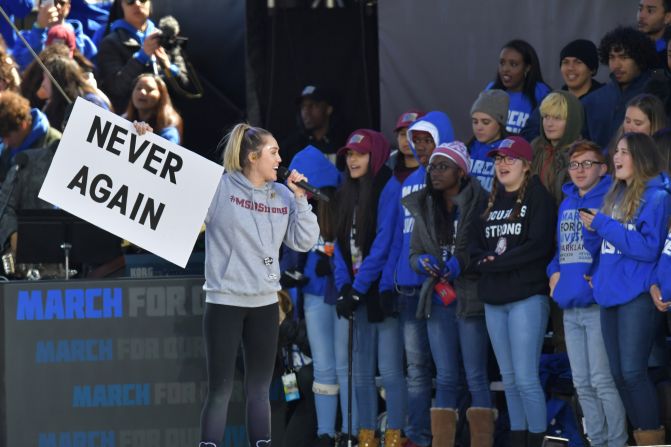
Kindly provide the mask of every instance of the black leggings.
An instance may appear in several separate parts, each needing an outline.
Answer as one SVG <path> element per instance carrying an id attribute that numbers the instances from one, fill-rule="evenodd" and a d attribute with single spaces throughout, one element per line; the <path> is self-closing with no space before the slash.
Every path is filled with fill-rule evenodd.
<path id="1" fill-rule="evenodd" d="M 225 432 L 228 408 L 233 386 L 237 352 L 242 340 L 245 375 L 244 386 L 246 398 L 246 416 L 248 437 L 252 446 L 270 446 L 271 432 L 269 389 L 272 379 L 278 341 L 279 312 L 277 304 L 254 308 L 248 308 L 206 303 L 203 321 L 208 379 L 208 393 L 201 415 L 201 440 L 220 446 Z"/>

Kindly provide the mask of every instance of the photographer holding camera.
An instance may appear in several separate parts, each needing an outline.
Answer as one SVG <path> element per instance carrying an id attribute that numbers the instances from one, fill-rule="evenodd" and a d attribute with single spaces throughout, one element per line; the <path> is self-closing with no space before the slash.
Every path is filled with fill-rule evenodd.
<path id="1" fill-rule="evenodd" d="M 135 78 L 143 73 L 152 73 L 174 78 L 181 84 L 189 79 L 183 58 L 171 58 L 179 49 L 180 38 L 175 34 L 173 25 L 172 30 L 164 33 L 149 19 L 151 8 L 151 0 L 114 0 L 110 13 L 105 36 L 100 45 L 98 59 L 98 69 L 101 88 L 110 98 L 115 111 L 120 112 L 126 110 L 131 94 L 131 86 Z M 166 50 L 166 46 L 171 48 L 170 53 Z"/>

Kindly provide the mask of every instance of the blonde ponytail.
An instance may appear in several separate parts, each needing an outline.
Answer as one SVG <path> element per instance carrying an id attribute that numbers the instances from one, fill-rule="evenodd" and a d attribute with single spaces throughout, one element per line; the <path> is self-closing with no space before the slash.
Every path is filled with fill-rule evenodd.
<path id="1" fill-rule="evenodd" d="M 225 136 L 220 145 L 225 142 L 223 157 L 223 165 L 226 172 L 242 171 L 248 163 L 248 153 L 261 151 L 264 137 L 272 135 L 268 131 L 259 127 L 254 127 L 246 123 L 239 123 L 233 127 L 229 133 Z"/>

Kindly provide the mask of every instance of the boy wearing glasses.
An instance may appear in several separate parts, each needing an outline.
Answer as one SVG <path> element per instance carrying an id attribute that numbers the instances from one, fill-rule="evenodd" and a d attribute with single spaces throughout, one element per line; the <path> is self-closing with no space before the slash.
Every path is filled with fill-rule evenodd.
<path id="1" fill-rule="evenodd" d="M 595 302 L 589 280 L 593 259 L 583 244 L 582 223 L 579 217 L 579 210 L 588 209 L 594 212 L 601 208 L 603 199 L 611 184 L 611 178 L 607 174 L 607 163 L 597 144 L 579 139 L 569 149 L 568 173 L 572 181 L 562 187 L 566 198 L 560 205 L 557 232 L 557 251 L 547 268 L 551 298 L 564 310 L 563 319 L 566 345 L 572 371 L 573 380 L 584 415 L 588 436 L 594 445 L 626 445 L 627 439 L 626 424 L 624 408 L 611 374 L 601 329 L 600 308 Z"/>
<path id="2" fill-rule="evenodd" d="M 85 35 L 82 23 L 77 20 L 66 20 L 69 14 L 71 6 L 70 0 L 40 0 L 38 8 L 37 18 L 31 30 L 21 31 L 22 35 L 37 55 L 46 47 L 47 36 L 48 30 L 52 27 L 58 25 L 65 25 L 73 31 L 75 36 L 76 47 L 87 59 L 92 60 L 97 54 L 97 48 L 89 36 Z M 16 39 L 13 50 L 13 55 L 22 72 L 32 62 L 33 57 L 29 50 L 20 39 Z"/>

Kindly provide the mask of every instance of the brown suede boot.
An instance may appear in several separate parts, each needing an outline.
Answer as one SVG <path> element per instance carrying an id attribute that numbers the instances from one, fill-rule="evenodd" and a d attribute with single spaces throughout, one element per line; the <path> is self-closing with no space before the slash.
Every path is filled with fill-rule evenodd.
<path id="1" fill-rule="evenodd" d="M 665 430 L 662 425 L 660 428 L 652 430 L 639 430 L 641 429 L 634 430 L 634 436 L 637 446 L 657 446 L 665 444 Z"/>
<path id="2" fill-rule="evenodd" d="M 466 415 L 469 424 L 471 447 L 492 447 L 494 442 L 494 436 L 495 422 L 498 416 L 498 412 L 496 409 L 488 408 L 472 407 L 467 410 Z"/>
<path id="3" fill-rule="evenodd" d="M 449 408 L 431 408 L 431 429 L 433 438 L 432 447 L 454 447 L 456 428 L 456 423 L 458 419 L 458 414 L 456 410 Z"/>
<path id="4" fill-rule="evenodd" d="M 401 437 L 401 429 L 386 429 L 384 436 L 384 447 L 403 447 L 403 441 Z"/>
<path id="5" fill-rule="evenodd" d="M 360 429 L 358 439 L 358 447 L 379 447 L 379 440 L 375 436 L 375 431 L 371 429 Z"/>

